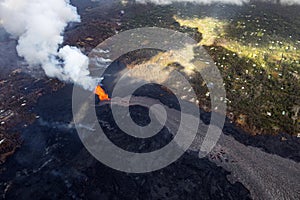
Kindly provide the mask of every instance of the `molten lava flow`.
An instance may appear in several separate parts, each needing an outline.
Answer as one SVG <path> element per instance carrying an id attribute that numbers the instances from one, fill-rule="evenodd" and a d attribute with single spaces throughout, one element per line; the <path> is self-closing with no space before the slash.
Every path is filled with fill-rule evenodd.
<path id="1" fill-rule="evenodd" d="M 95 90 L 95 94 L 98 95 L 98 96 L 100 100 L 101 101 L 105 101 L 110 100 L 109 95 L 108 97 L 108 93 L 107 95 L 106 92 L 102 89 L 100 85 L 98 85 Z"/>

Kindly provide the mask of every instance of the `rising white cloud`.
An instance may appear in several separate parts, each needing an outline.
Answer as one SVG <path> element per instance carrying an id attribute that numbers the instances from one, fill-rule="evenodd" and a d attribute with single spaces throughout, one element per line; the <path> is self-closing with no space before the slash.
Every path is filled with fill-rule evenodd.
<path id="1" fill-rule="evenodd" d="M 97 80 L 93 79 L 89 76 L 88 65 L 88 57 L 81 53 L 80 50 L 75 47 L 67 46 L 60 48 L 63 42 L 63 32 L 69 22 L 80 22 L 80 18 L 75 7 L 71 6 L 69 0 L 0 0 L 0 17 L 3 27 L 12 35 L 18 39 L 17 52 L 22 57 L 32 66 L 39 66 L 43 68 L 47 76 L 51 77 L 55 77 L 63 81 L 71 82 L 80 85 L 86 89 L 93 89 L 97 83 Z"/>

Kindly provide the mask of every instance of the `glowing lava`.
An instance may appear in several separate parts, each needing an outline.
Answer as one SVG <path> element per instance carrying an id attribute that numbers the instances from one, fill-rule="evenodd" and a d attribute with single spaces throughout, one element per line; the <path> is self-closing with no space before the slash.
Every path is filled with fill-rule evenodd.
<path id="1" fill-rule="evenodd" d="M 110 100 L 109 96 L 108 95 L 100 85 L 98 85 L 95 89 L 94 93 L 99 96 L 100 101 L 106 101 Z"/>

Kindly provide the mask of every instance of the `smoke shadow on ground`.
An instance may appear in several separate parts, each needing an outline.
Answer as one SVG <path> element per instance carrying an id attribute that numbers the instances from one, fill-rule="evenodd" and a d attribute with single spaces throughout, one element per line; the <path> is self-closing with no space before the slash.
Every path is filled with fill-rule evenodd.
<path id="1" fill-rule="evenodd" d="M 215 53 L 210 50 L 213 47 L 224 56 L 228 57 L 230 64 L 230 59 L 235 61 L 233 66 L 227 70 L 220 68 L 222 76 L 225 77 L 226 89 L 231 89 L 230 85 L 236 84 L 240 84 L 235 82 L 235 77 L 244 77 L 251 85 L 244 89 L 250 94 L 244 97 L 244 96 L 238 93 L 234 96 L 228 96 L 229 99 L 235 99 L 239 100 L 235 105 L 231 104 L 234 108 L 238 107 L 234 113 L 234 119 L 226 119 L 229 123 L 233 120 L 234 122 L 239 119 L 239 114 L 246 114 L 249 120 L 246 128 L 242 126 L 242 127 L 249 132 L 253 132 L 251 126 L 264 127 L 264 131 L 269 134 L 265 135 L 253 136 L 241 130 L 235 131 L 225 131 L 225 133 L 233 136 L 240 142 L 244 144 L 264 149 L 266 152 L 275 154 L 298 161 L 300 160 L 299 151 L 299 141 L 297 137 L 288 135 L 282 132 L 291 132 L 294 130 L 294 126 L 287 122 L 286 119 L 280 120 L 282 127 L 281 134 L 275 135 L 269 135 L 272 128 L 268 127 L 274 122 L 268 117 L 262 118 L 258 109 L 251 109 L 253 107 L 264 106 L 264 98 L 268 98 L 268 95 L 258 95 L 262 100 L 257 99 L 252 101 L 253 106 L 247 106 L 243 105 L 248 102 L 249 95 L 254 97 L 258 91 L 259 85 L 269 81 L 267 73 L 259 73 L 252 77 L 251 75 L 244 74 L 245 67 L 250 71 L 252 70 L 254 64 L 259 65 L 253 60 L 247 60 L 235 56 L 231 57 L 226 55 L 234 55 L 234 52 L 232 52 L 223 47 L 217 46 L 204 47 L 213 57 Z M 129 67 L 135 66 L 130 64 L 126 66 L 126 63 L 133 63 L 137 60 L 141 62 L 149 60 L 154 56 L 158 54 L 150 50 L 150 53 L 144 52 L 132 52 L 124 56 L 111 64 L 111 65 L 104 73 L 109 75 L 105 77 L 103 83 L 109 95 L 120 77 L 123 75 L 122 71 Z M 152 85 L 152 86 L 142 90 L 135 94 L 136 95 L 145 96 L 158 99 L 163 103 L 171 108 L 180 109 L 178 102 L 172 100 L 175 99 L 160 88 Z M 201 103 L 210 108 L 209 102 L 205 104 L 207 97 L 205 97 L 207 90 L 207 86 L 200 87 L 203 83 L 203 79 L 199 73 L 193 73 L 191 82 L 199 99 L 206 99 Z M 211 113 L 201 110 L 201 119 L 208 124 L 210 120 Z M 277 99 L 278 105 L 286 105 L 285 98 Z M 178 63 L 174 63 L 179 71 L 184 74 L 184 72 Z M 268 92 L 272 94 L 276 87 L 271 90 L 265 91 L 264 93 Z M 286 142 L 281 138 L 288 138 L 288 142 Z M 194 49 L 195 54 L 197 54 L 197 49 Z M 290 104 L 298 99 L 293 99 Z M 242 134 L 239 136 L 237 132 Z M 280 100 L 284 102 L 279 103 Z M 125 57 L 131 57 L 128 59 Z"/>

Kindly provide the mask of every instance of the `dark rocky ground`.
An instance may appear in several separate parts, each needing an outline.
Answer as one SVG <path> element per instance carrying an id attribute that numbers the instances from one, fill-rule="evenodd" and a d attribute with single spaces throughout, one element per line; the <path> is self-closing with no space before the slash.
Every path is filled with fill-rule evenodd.
<path id="1" fill-rule="evenodd" d="M 28 122 L 28 126 L 24 128 L 24 122 L 19 125 L 14 125 L 15 129 L 8 129 L 11 134 L 19 132 L 23 143 L 13 156 L 9 157 L 6 163 L 0 166 L 0 194 L 2 199 L 147 199 L 251 199 L 249 190 L 239 182 L 232 184 L 226 176 L 230 173 L 207 159 L 199 159 L 197 152 L 190 151 L 185 153 L 183 157 L 163 170 L 146 174 L 128 174 L 113 170 L 94 159 L 84 148 L 72 123 L 72 86 L 68 85 L 54 93 L 40 97 L 37 102 L 29 100 L 34 98 L 29 96 L 43 87 L 44 94 L 55 89 L 62 87 L 55 81 L 41 81 L 34 85 L 29 84 L 36 79 L 20 73 L 17 78 L 10 79 L 13 83 L 19 85 L 22 92 L 29 85 L 29 93 L 20 93 L 18 89 L 16 93 L 29 98 L 28 106 L 26 110 L 16 111 L 27 116 L 33 116 L 34 120 L 22 120 Z M 228 120 L 224 128 L 224 134 L 232 136 L 242 144 L 261 148 L 268 153 L 273 154 L 299 162 L 300 158 L 299 139 L 285 134 L 274 136 L 270 135 L 252 136 L 231 124 Z M 114 24 L 113 20 L 107 21 L 101 17 L 92 25 L 83 20 L 83 25 L 76 25 L 68 30 L 66 43 L 82 45 L 87 52 L 105 38 L 111 36 L 119 27 Z M 133 150 L 138 146 L 132 144 L 133 141 L 128 138 L 124 140 L 124 135 L 113 122 L 109 107 L 107 106 L 96 111 L 100 120 L 109 123 L 111 129 L 107 134 L 115 143 Z M 177 103 L 168 93 L 162 96 L 158 94 L 165 92 L 154 86 L 139 91 L 136 95 L 146 96 L 159 99 L 165 104 L 176 108 Z M 132 117 L 137 123 L 145 124 L 149 122 L 147 109 L 139 106 L 131 107 Z M 157 148 L 166 144 L 172 136 L 164 128 L 155 140 L 147 143 L 149 148 Z M 8 58 L 4 63 L 11 63 L 11 67 L 4 76 L 5 80 L 17 64 L 14 50 L 10 48 L 13 56 Z M 74 0 L 76 4 L 80 5 L 79 10 L 83 15 L 93 5 Z M 201 120 L 208 124 L 211 114 L 201 111 Z M 118 18 L 119 9 L 113 9 L 111 14 Z M 1 86 L 1 91 L 11 91 L 10 86 Z M 93 41 L 85 41 L 86 37 L 97 38 Z M 81 28 L 84 24 L 88 27 L 83 33 Z M 7 40 L 7 36 L 3 36 L 3 41 Z M 109 2 L 106 8 L 111 8 Z M 99 15 L 107 16 L 105 12 Z M 1 101 L 7 101 L 1 96 Z"/>
<path id="2" fill-rule="evenodd" d="M 190 151 L 186 152 L 178 161 L 161 170 L 146 174 L 127 174 L 112 169 L 95 160 L 84 148 L 72 123 L 72 85 L 68 85 L 55 93 L 41 97 L 31 111 L 40 117 L 39 119 L 22 131 L 21 135 L 24 142 L 20 149 L 3 165 L 0 181 L 0 190 L 3 199 L 26 199 L 34 197 L 34 199 L 100 199 L 205 199 L 251 199 L 249 192 L 241 183 L 232 184 L 227 178 L 230 173 L 207 159 L 198 159 L 198 152 Z M 157 149 L 167 144 L 173 136 L 165 128 L 152 140 L 142 142 L 133 138 L 129 138 L 118 128 L 114 122 L 109 106 L 103 106 L 96 110 L 99 121 L 109 138 L 116 144 L 130 151 L 137 151 L 142 146 L 146 147 L 146 151 Z M 228 121 L 224 129 L 225 133 L 236 137 L 240 142 L 248 145 L 259 146 L 272 153 L 281 153 L 287 157 L 298 159 L 298 152 L 294 149 L 287 151 L 282 144 L 278 145 L 281 140 L 262 136 L 258 138 L 248 136 Z M 137 91 L 136 95 L 146 96 L 158 98 L 167 105 L 176 108 L 176 99 L 170 94 L 160 89 L 160 87 L 152 85 Z M 149 123 L 148 109 L 140 106 L 132 106 L 130 110 L 134 121 L 141 125 Z M 201 118 L 204 122 L 208 122 L 210 118 L 209 113 L 201 112 Z M 285 148 L 291 148 L 298 143 L 289 142 Z M 161 92 L 165 95 L 160 96 Z"/>
<path id="3" fill-rule="evenodd" d="M 34 111 L 40 116 L 40 120 L 37 121 L 23 132 L 24 143 L 20 150 L 5 164 L 5 169 L 1 176 L 1 185 L 2 197 L 9 199 L 28 199 L 34 195 L 35 199 L 71 198 L 80 199 L 168 199 L 250 199 L 249 192 L 239 183 L 232 184 L 226 179 L 227 172 L 206 159 L 199 159 L 197 152 L 188 152 L 180 159 L 165 169 L 155 172 L 139 175 L 122 173 L 105 166 L 94 159 L 83 147 L 74 128 L 67 126 L 72 119 L 71 104 L 71 97 L 72 87 L 68 86 L 54 94 L 41 97 Z M 132 141 L 119 137 L 121 131 L 110 121 L 112 117 L 108 106 L 98 110 L 99 120 L 108 122 L 113 130 L 107 133 L 114 140 L 129 148 L 135 145 Z M 147 123 L 147 119 L 138 117 L 147 114 L 147 110 L 139 107 L 132 107 L 133 119 L 140 123 Z M 162 133 L 161 137 L 150 143 L 150 147 L 155 148 L 158 143 L 168 142 Z"/>

